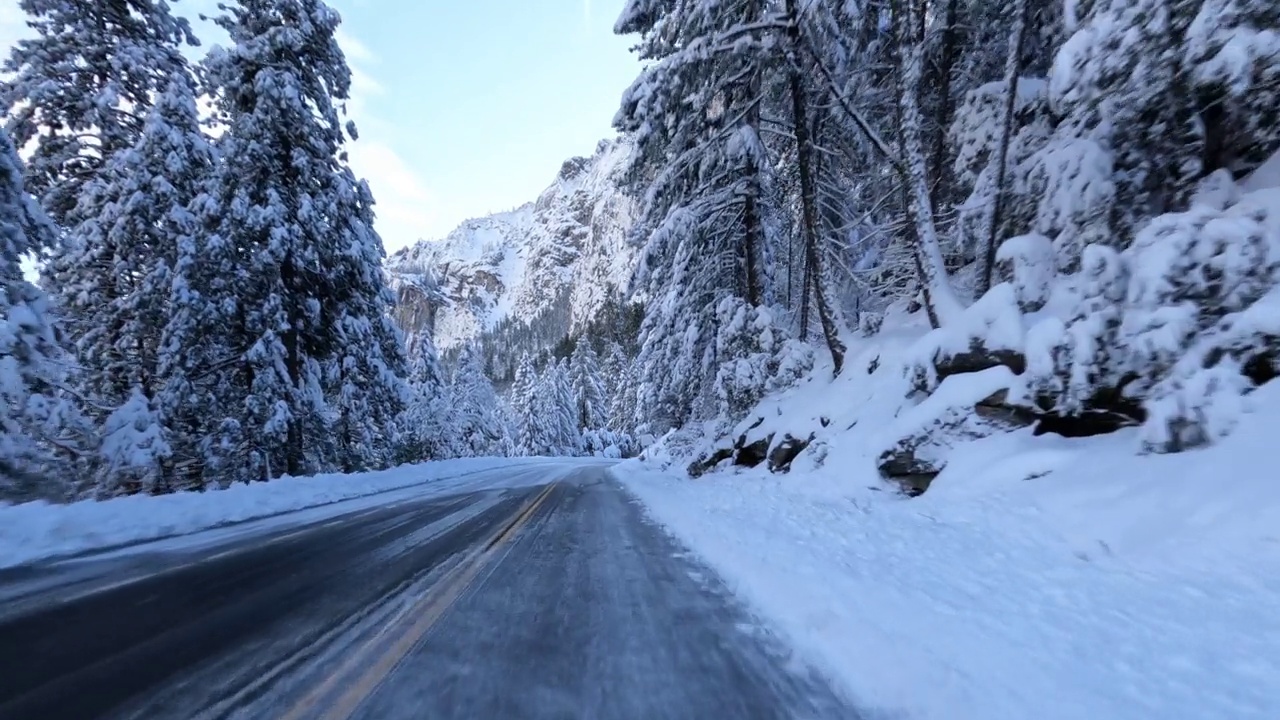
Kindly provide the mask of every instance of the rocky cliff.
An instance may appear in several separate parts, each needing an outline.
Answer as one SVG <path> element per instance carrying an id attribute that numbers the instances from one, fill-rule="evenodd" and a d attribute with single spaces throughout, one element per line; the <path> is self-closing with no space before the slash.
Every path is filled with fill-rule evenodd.
<path id="1" fill-rule="evenodd" d="M 410 335 L 433 325 L 436 345 L 445 351 L 505 324 L 538 322 L 548 335 L 564 335 L 593 318 L 629 281 L 638 253 L 627 243 L 627 233 L 633 218 L 634 204 L 618 187 L 632 147 L 624 140 L 602 141 L 593 156 L 566 160 L 555 180 L 537 200 L 514 210 L 466 221 L 442 240 L 422 241 L 389 257 L 385 266 L 400 299 L 396 318 Z"/>

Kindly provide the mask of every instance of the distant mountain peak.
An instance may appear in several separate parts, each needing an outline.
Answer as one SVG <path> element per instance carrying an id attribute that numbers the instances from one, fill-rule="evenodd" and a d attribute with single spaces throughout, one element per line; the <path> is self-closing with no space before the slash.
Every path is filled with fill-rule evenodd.
<path id="1" fill-rule="evenodd" d="M 602 141 L 593 156 L 570 158 L 563 163 L 554 181 L 536 200 L 513 210 L 467 220 L 441 240 L 421 241 L 388 257 L 385 267 L 401 299 L 397 318 L 409 333 L 417 333 L 431 324 L 437 345 L 444 350 L 471 340 L 506 320 L 529 321 L 547 314 L 562 314 L 565 334 L 594 317 L 607 300 L 627 287 L 638 255 L 626 240 L 634 215 L 634 204 L 619 187 L 633 145 L 624 139 Z M 435 292 L 423 292 L 423 277 L 433 277 Z"/>

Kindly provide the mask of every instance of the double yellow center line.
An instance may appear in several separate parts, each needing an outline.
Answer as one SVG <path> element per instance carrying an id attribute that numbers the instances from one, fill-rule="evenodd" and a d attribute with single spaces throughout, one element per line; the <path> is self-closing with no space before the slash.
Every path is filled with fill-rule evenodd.
<path id="1" fill-rule="evenodd" d="M 311 716 L 318 704 L 335 695 L 335 688 L 346 688 L 336 694 L 331 705 L 321 710 L 318 717 L 324 720 L 346 720 L 419 642 L 456 600 L 468 589 L 488 563 L 528 522 L 559 483 L 551 483 L 527 503 L 513 519 L 445 574 L 437 585 L 417 602 L 384 625 L 381 631 L 348 657 L 347 661 L 281 716 L 281 720 L 302 720 Z M 385 642 L 393 633 L 397 633 L 388 647 Z"/>

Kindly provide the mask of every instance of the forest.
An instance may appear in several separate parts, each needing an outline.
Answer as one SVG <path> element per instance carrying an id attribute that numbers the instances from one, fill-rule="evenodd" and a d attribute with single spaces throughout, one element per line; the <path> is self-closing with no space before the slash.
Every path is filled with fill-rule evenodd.
<path id="1" fill-rule="evenodd" d="M 1277 375 L 1280 330 L 1280 4 L 1254 0 L 628 0 L 614 30 L 633 39 L 644 70 L 622 94 L 614 127 L 634 148 L 622 188 L 639 210 L 628 235 L 640 258 L 629 285 L 597 322 L 574 326 L 555 314 L 511 319 L 458 349 L 438 353 L 431 333 L 398 327 L 369 185 L 349 168 L 351 71 L 336 37 L 341 18 L 321 0 L 229 0 L 216 21 L 231 41 L 192 61 L 193 27 L 162 0 L 19 0 L 35 34 L 9 51 L 0 83 L 0 204 L 4 321 L 0 341 L 0 501 L 68 500 L 225 487 L 234 482 L 375 469 L 439 458 L 496 455 L 631 455 L 672 431 L 694 427 L 724 434 L 767 396 L 816 373 L 844 373 L 850 342 L 919 322 L 932 329 L 909 369 L 923 397 L 952 376 L 1006 366 L 1024 390 L 1000 402 L 1054 432 L 1086 435 L 1140 425 L 1145 452 L 1175 452 L 1209 444 L 1232 431 L 1249 392 Z"/>

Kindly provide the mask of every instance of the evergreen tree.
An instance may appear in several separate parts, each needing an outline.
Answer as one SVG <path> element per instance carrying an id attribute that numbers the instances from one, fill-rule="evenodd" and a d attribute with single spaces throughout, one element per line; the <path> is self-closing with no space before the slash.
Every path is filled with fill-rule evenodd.
<path id="1" fill-rule="evenodd" d="M 84 490 L 75 483 L 89 468 L 94 439 L 82 417 L 64 391 L 66 359 L 45 293 L 24 278 L 20 261 L 54 242 L 54 229 L 24 188 L 21 162 L 8 134 L 0 129 L 0 319 L 0 500 L 25 501 L 37 499 L 68 500 Z"/>
<path id="2" fill-rule="evenodd" d="M 478 457 L 500 455 L 506 445 L 506 428 L 499 413 L 499 402 L 491 382 L 484 372 L 484 360 L 482 352 L 475 344 L 468 344 L 463 350 L 457 362 L 451 392 L 460 449 L 463 456 Z"/>
<path id="3" fill-rule="evenodd" d="M 243 376 L 229 370 L 242 362 L 239 339 L 228 334 L 226 325 L 233 317 L 222 299 L 235 290 L 239 268 L 235 254 L 223 251 L 219 238 L 206 235 L 197 219 L 211 203 L 209 196 L 197 196 L 182 224 L 188 229 L 175 239 L 175 259 L 167 306 L 168 318 L 162 328 L 157 355 L 157 405 L 171 433 L 173 476 L 170 483 L 176 491 L 202 489 L 211 483 L 223 486 L 237 480 L 248 480 L 241 462 L 251 441 L 242 435 L 238 418 L 244 395 Z"/>
<path id="4" fill-rule="evenodd" d="M 400 434 L 400 461 L 405 462 L 418 462 L 449 457 L 455 430 L 452 425 L 453 415 L 448 385 L 439 361 L 438 353 L 430 334 L 424 331 L 416 334 L 414 347 L 410 351 L 411 361 L 409 381 L 411 398 L 398 424 Z"/>
<path id="5" fill-rule="evenodd" d="M 521 357 L 511 390 L 511 402 L 514 422 L 517 430 L 515 444 L 518 454 L 524 456 L 536 456 L 544 454 L 546 433 L 545 419 L 539 399 L 540 382 L 527 351 Z"/>
<path id="6" fill-rule="evenodd" d="M 576 425 L 579 430 L 598 429 L 604 428 L 607 420 L 605 394 L 601 377 L 598 357 L 587 338 L 583 337 L 578 342 L 570 359 L 569 369 L 570 385 L 574 400 Z"/>
<path id="7" fill-rule="evenodd" d="M 240 434 L 231 466 L 251 477 L 297 475 L 330 466 L 351 470 L 385 465 L 393 440 L 393 425 L 405 402 L 403 343 L 387 314 L 393 300 L 379 266 L 384 250 L 373 228 L 372 198 L 366 184 L 353 178 L 342 146 L 355 129 L 340 122 L 339 105 L 349 97 L 351 74 L 335 36 L 340 18 L 320 0 L 240 0 L 216 21 L 231 35 L 232 49 L 212 52 L 206 68 L 226 132 L 220 146 L 221 164 L 201 209 L 206 236 L 203 260 L 214 273 L 200 289 L 221 317 L 210 317 L 229 345 L 227 354 L 240 360 L 222 363 L 219 392 L 229 393 L 227 430 Z"/>
<path id="8" fill-rule="evenodd" d="M 576 456 L 581 454 L 582 436 L 578 426 L 575 399 L 569 373 L 568 362 L 563 359 L 548 364 L 544 377 L 546 381 L 545 396 L 550 428 L 549 448 L 554 454 L 562 456 Z"/>
<path id="9" fill-rule="evenodd" d="M 636 136 L 637 153 L 633 172 L 643 207 L 635 230 L 645 245 L 636 279 L 647 298 L 639 361 L 644 412 L 662 427 L 683 425 L 711 395 L 716 304 L 730 294 L 757 306 L 767 301 L 764 266 L 770 240 L 766 235 L 767 169 L 771 167 L 760 133 L 760 111 L 768 62 L 777 57 L 767 36 L 766 3 L 761 0 L 734 0 L 714 5 L 633 0 L 624 9 L 614 31 L 640 34 L 639 55 L 651 63 L 625 94 L 614 125 Z"/>
<path id="10" fill-rule="evenodd" d="M 620 366 L 619 376 L 610 401 L 608 427 L 615 432 L 626 434 L 635 434 L 638 422 L 636 401 L 638 394 L 636 366 L 631 362 L 626 362 Z"/>
<path id="11" fill-rule="evenodd" d="M 166 0 L 19 0 L 36 37 L 17 42 L 2 70 L 10 79 L 0 87 L 0 106 L 17 147 L 35 143 L 29 159 L 28 189 L 40 197 L 50 216 L 63 228 L 74 226 L 80 193 L 116 154 L 134 146 L 141 135 L 153 97 L 162 91 L 170 78 L 185 71 L 179 45 L 196 42 L 187 22 L 172 15 Z"/>
<path id="12" fill-rule="evenodd" d="M 102 431 L 102 451 L 104 462 L 97 490 L 99 497 L 142 492 L 154 494 L 170 492 L 172 488 L 168 474 L 167 462 L 172 455 L 168 432 L 152 401 L 136 386 L 129 398 L 105 419 Z"/>
<path id="13" fill-rule="evenodd" d="M 185 70 L 174 75 L 150 111 L 136 146 L 117 153 L 84 189 L 77 209 L 85 218 L 70 233 L 65 253 L 53 262 L 59 304 L 75 334 L 79 366 L 78 385 L 96 408 L 99 424 L 118 407 L 149 408 L 160 391 L 159 371 L 161 335 L 170 318 L 169 302 L 180 237 L 194 229 L 188 207 L 214 167 L 213 153 L 200 130 L 192 82 Z M 147 417 L 166 426 L 163 412 L 130 412 L 130 427 Z M 109 473 L 126 470 L 116 462 L 105 465 L 108 475 L 99 480 L 105 487 L 120 485 Z M 146 431 L 167 436 L 167 426 Z M 166 484 L 168 477 L 156 477 L 153 483 Z"/>
<path id="14" fill-rule="evenodd" d="M 1073 33 L 1058 50 L 1049 88 L 1049 101 L 1059 119 L 1052 138 L 1037 158 L 1035 182 L 1041 190 L 1035 230 L 1053 240 L 1062 270 L 1078 270 L 1085 245 L 1096 242 L 1123 248 L 1150 217 L 1186 208 L 1200 180 L 1221 168 L 1241 175 L 1266 160 L 1280 140 L 1280 41 L 1274 32 L 1259 32 L 1255 29 L 1280 25 L 1280 7 L 1264 0 L 1208 0 L 1172 3 L 1161 0 L 1098 0 L 1074 5 L 1067 24 Z"/>

